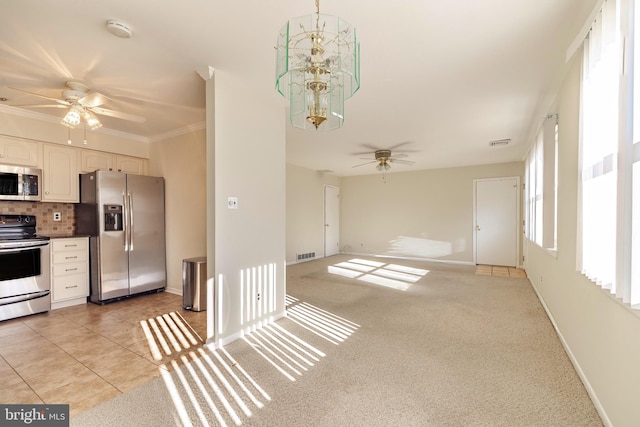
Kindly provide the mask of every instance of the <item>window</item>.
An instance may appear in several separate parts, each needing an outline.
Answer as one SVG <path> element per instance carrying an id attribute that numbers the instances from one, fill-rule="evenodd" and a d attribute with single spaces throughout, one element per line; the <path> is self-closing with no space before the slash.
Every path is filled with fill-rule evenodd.
<path id="1" fill-rule="evenodd" d="M 628 302 L 633 306 L 640 309 L 640 66 L 634 63 L 632 76 L 634 89 L 632 106 L 633 116 L 633 135 L 631 141 L 633 146 L 626 146 L 629 160 L 631 173 L 631 225 L 631 258 L 630 262 L 631 268 Z M 634 52 L 634 58 L 640 59 L 640 3 L 635 7 L 635 15 L 633 20 L 635 29 L 634 33 L 639 34 L 632 44 Z"/>
<path id="2" fill-rule="evenodd" d="M 629 23 L 630 0 L 605 0 L 583 44 L 583 61 L 581 90 L 580 171 L 578 226 L 578 268 L 595 283 L 609 290 L 613 295 L 632 306 L 640 304 L 640 212 L 640 167 L 638 162 L 640 148 L 640 98 L 639 94 L 640 78 L 640 65 L 636 66 L 631 59 L 640 57 L 639 43 L 627 35 L 634 34 L 626 27 L 637 26 L 638 15 Z M 636 87 L 633 94 L 628 88 Z M 628 118 L 633 117 L 633 127 Z"/>
<path id="3" fill-rule="evenodd" d="M 556 236 L 557 214 L 556 204 L 557 196 L 557 142 L 558 118 L 557 114 L 551 114 L 546 117 L 533 145 L 525 160 L 525 200 L 526 204 L 525 217 L 525 233 L 527 238 L 542 247 L 552 250 L 556 249 Z"/>

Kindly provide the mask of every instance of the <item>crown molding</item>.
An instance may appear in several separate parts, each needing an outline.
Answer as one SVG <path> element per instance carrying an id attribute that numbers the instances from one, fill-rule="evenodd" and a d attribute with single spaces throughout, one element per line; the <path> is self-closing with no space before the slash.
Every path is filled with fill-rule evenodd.
<path id="1" fill-rule="evenodd" d="M 201 130 L 206 128 L 206 122 L 202 121 L 197 123 L 180 128 L 165 133 L 154 135 L 149 138 L 149 142 L 156 142 L 179 136 Z"/>

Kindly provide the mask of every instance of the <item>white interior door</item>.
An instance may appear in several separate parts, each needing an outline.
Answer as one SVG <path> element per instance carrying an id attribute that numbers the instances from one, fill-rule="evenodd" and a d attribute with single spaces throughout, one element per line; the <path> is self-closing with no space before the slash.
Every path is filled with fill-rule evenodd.
<path id="1" fill-rule="evenodd" d="M 475 180 L 474 207 L 475 228 L 474 232 L 475 250 L 475 264 L 509 266 L 516 267 L 518 263 L 518 248 L 519 240 L 518 229 L 519 207 L 519 177 L 514 177 L 506 178 Z"/>
<path id="2" fill-rule="evenodd" d="M 324 247 L 325 257 L 338 254 L 339 250 L 339 190 L 337 187 L 329 186 L 324 186 Z"/>

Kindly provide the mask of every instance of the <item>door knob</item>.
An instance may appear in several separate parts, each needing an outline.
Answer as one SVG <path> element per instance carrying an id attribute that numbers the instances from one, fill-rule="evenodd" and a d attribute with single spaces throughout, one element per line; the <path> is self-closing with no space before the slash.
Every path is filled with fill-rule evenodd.
<path id="1" fill-rule="evenodd" d="M 325 227 L 329 227 L 330 225 L 329 224 L 325 224 Z"/>

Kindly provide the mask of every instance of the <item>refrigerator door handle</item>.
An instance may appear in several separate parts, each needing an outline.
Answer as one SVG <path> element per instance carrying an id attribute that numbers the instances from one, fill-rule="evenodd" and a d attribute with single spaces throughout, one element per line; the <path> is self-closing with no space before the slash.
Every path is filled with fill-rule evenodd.
<path id="1" fill-rule="evenodd" d="M 125 252 L 129 252 L 129 240 L 128 236 L 129 228 L 129 213 L 128 208 L 127 199 L 124 192 L 122 193 L 123 203 L 123 227 L 124 231 L 123 234 L 124 244 L 124 248 Z"/>
<path id="2" fill-rule="evenodd" d="M 133 197 L 132 192 L 128 192 L 129 202 L 129 214 L 130 218 L 129 237 L 129 245 L 130 251 L 133 251 L 134 245 L 133 237 L 134 235 L 134 217 L 133 210 L 134 212 L 133 201 Z"/>

